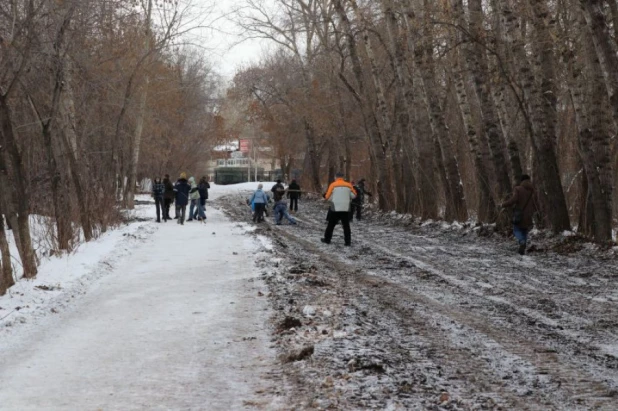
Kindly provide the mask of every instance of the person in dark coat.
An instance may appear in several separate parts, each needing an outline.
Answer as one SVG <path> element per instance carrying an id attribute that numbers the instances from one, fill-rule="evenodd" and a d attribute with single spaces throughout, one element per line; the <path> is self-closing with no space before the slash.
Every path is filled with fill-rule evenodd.
<path id="1" fill-rule="evenodd" d="M 289 207 L 290 211 L 298 212 L 298 201 L 301 197 L 301 188 L 294 178 L 290 184 L 288 188 L 287 195 L 290 200 L 290 205 Z"/>
<path id="2" fill-rule="evenodd" d="M 163 178 L 163 183 L 165 188 L 164 193 L 164 220 L 168 220 L 171 219 L 169 211 L 172 203 L 174 202 L 175 194 L 174 190 L 174 186 L 172 183 L 168 174 L 166 174 L 164 180 Z"/>
<path id="3" fill-rule="evenodd" d="M 373 195 L 365 189 L 365 183 L 366 179 L 362 178 L 355 185 L 353 182 L 353 186 L 357 193 L 356 198 L 351 202 L 350 217 L 351 222 L 355 213 L 357 221 L 360 221 L 362 218 L 362 209 L 364 201 L 366 195 L 371 197 Z"/>
<path id="4" fill-rule="evenodd" d="M 193 218 L 196 219 L 206 219 L 205 211 L 206 201 L 208 198 L 208 190 L 210 187 L 207 176 L 203 176 L 200 180 L 198 184 L 199 200 L 198 208 L 195 212 Z"/>
<path id="5" fill-rule="evenodd" d="M 273 194 L 273 199 L 276 201 L 281 200 L 281 198 L 279 194 L 283 195 L 284 192 L 285 194 L 285 188 L 281 182 L 281 180 L 277 180 L 277 182 L 270 190 Z"/>
<path id="6" fill-rule="evenodd" d="M 538 209 L 538 202 L 533 185 L 529 175 L 522 175 L 520 179 L 520 184 L 514 188 L 513 194 L 510 199 L 502 204 L 502 208 L 514 207 L 513 218 L 513 232 L 519 244 L 518 254 L 524 255 L 525 253 L 528 236 L 529 231 L 533 228 L 533 218 L 534 214 Z"/>
<path id="7" fill-rule="evenodd" d="M 182 172 L 180 177 L 177 181 L 174 186 L 175 196 L 176 212 L 178 216 L 178 224 L 184 225 L 185 218 L 186 214 L 186 208 L 189 202 L 190 190 L 191 188 L 186 177 L 186 173 Z"/>
<path id="8" fill-rule="evenodd" d="M 161 220 L 161 211 L 163 211 L 163 219 L 166 223 L 167 220 L 164 207 L 164 200 L 165 186 L 162 182 L 160 177 L 155 177 L 152 187 L 152 195 L 155 201 L 157 222 L 159 223 Z"/>

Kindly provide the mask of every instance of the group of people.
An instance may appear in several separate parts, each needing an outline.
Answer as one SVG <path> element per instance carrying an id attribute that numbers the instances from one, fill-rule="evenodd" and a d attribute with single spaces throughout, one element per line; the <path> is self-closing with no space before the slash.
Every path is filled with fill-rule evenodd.
<path id="1" fill-rule="evenodd" d="M 208 177 L 204 176 L 196 184 L 196 179 L 192 176 L 187 179 L 187 175 L 183 172 L 175 183 L 172 183 L 168 174 L 162 179 L 156 176 L 152 188 L 152 195 L 155 201 L 156 213 L 156 221 L 161 223 L 161 215 L 164 222 L 171 220 L 170 211 L 171 205 L 175 203 L 175 215 L 174 219 L 177 219 L 177 223 L 183 225 L 185 221 L 191 221 L 195 220 L 205 222 L 207 217 L 205 212 L 206 208 L 206 202 L 210 185 L 208 181 Z M 189 215 L 187 220 L 186 216 L 186 209 L 189 205 Z"/>
<path id="2" fill-rule="evenodd" d="M 350 223 L 355 213 L 358 221 L 362 219 L 362 206 L 365 195 L 372 195 L 365 190 L 364 179 L 359 180 L 358 184 L 350 183 L 344 180 L 342 173 L 337 173 L 335 181 L 329 187 L 324 198 L 331 203 L 327 217 L 328 223 L 324 236 L 321 240 L 323 243 L 330 244 L 335 226 L 340 222 L 343 228 L 345 246 L 351 246 L 351 236 Z M 513 207 L 513 233 L 518 242 L 518 254 L 525 255 L 529 232 L 533 226 L 533 218 L 538 209 L 538 200 L 530 176 L 525 174 L 520 177 L 519 183 L 514 189 L 512 196 L 502 204 L 503 208 Z"/>
<path id="3" fill-rule="evenodd" d="M 294 179 L 286 189 L 281 180 L 277 180 L 276 184 L 270 190 L 274 204 L 273 208 L 274 220 L 276 225 L 281 225 L 283 218 L 293 225 L 297 225 L 297 221 L 289 215 L 288 208 L 287 199 L 290 199 L 289 212 L 298 212 L 298 201 L 301 196 L 301 189 L 299 184 Z M 253 211 L 253 222 L 259 223 L 264 221 L 264 216 L 267 212 L 267 206 L 271 201 L 271 195 L 264 191 L 263 184 L 260 183 L 257 189 L 248 200 L 248 205 L 250 205 Z"/>
<path id="4" fill-rule="evenodd" d="M 350 223 L 356 215 L 357 221 L 362 219 L 362 207 L 365 196 L 372 196 L 365 188 L 365 179 L 360 179 L 357 184 L 345 181 L 342 173 L 336 173 L 336 179 L 329 187 L 323 197 L 331 203 L 327 217 L 328 223 L 325 234 L 321 241 L 330 244 L 335 226 L 340 222 L 343 226 L 345 245 L 351 245 L 351 236 Z M 270 193 L 264 190 L 263 184 L 259 184 L 257 189 L 246 202 L 253 210 L 253 222 L 259 223 L 264 221 L 264 216 L 267 212 L 267 206 L 271 201 L 271 195 L 274 202 L 273 211 L 275 225 L 281 225 L 284 218 L 292 225 L 298 224 L 296 220 L 288 214 L 298 212 L 298 202 L 301 197 L 301 186 L 293 179 L 286 189 L 281 180 L 277 180 L 276 184 L 270 189 Z M 290 200 L 289 209 L 286 199 Z"/>
<path id="5" fill-rule="evenodd" d="M 173 186 L 167 174 L 163 180 L 156 178 L 153 187 L 153 195 L 156 204 L 157 222 L 160 222 L 160 210 L 163 209 L 163 221 L 170 219 L 169 210 L 172 202 L 176 202 L 176 217 L 179 224 L 184 224 L 186 208 L 190 201 L 189 220 L 206 220 L 205 207 L 209 186 L 207 177 L 202 177 L 197 185 L 193 176 L 188 181 L 184 172 L 180 177 Z M 343 173 L 337 173 L 335 181 L 330 184 L 323 198 L 330 203 L 327 219 L 328 223 L 324 235 L 321 239 L 322 243 L 330 244 L 336 224 L 341 223 L 344 233 L 344 245 L 351 246 L 351 233 L 350 224 L 356 215 L 356 221 L 362 220 L 362 212 L 365 196 L 373 196 L 365 187 L 365 178 L 360 179 L 357 183 L 345 181 Z M 253 222 L 259 223 L 264 221 L 264 215 L 268 216 L 267 205 L 274 200 L 273 212 L 275 225 L 281 225 L 284 218 L 292 225 L 298 225 L 297 220 L 289 215 L 298 211 L 298 202 L 301 197 L 301 187 L 294 178 L 286 189 L 281 180 L 277 180 L 269 192 L 264 191 L 263 184 L 259 184 L 257 189 L 247 201 L 253 211 Z M 533 216 L 538 210 L 538 201 L 529 175 L 522 175 L 510 199 L 502 204 L 503 208 L 514 207 L 513 218 L 513 232 L 519 244 L 518 253 L 525 254 L 529 231 L 533 228 Z M 290 202 L 288 209 L 287 198 Z"/>

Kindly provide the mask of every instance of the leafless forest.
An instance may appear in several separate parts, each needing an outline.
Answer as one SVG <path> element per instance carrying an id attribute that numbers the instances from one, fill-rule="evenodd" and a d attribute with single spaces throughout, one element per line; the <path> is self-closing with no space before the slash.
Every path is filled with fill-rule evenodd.
<path id="1" fill-rule="evenodd" d="M 369 176 L 376 190 L 380 208 L 432 219 L 463 220 L 472 217 L 483 223 L 508 224 L 508 216 L 499 210 L 521 173 L 531 174 L 540 192 L 542 211 L 540 224 L 557 232 L 577 226 L 579 231 L 599 241 L 611 241 L 616 157 L 615 132 L 618 118 L 616 41 L 618 10 L 617 1 L 535 0 L 388 0 L 370 1 L 348 0 L 249 0 L 237 19 L 248 35 L 271 39 L 277 50 L 258 64 L 237 74 L 229 97 L 245 101 L 277 148 L 282 168 L 301 167 L 306 182 L 319 192 L 322 184 L 341 168 L 351 179 Z"/>
<path id="2" fill-rule="evenodd" d="M 7 219 L 0 227 L 2 257 L 1 294 L 12 285 L 14 276 L 5 231 L 10 225 L 15 236 L 24 277 L 37 274 L 37 253 L 31 237 L 31 215 L 48 217 L 53 250 L 70 250 L 78 241 L 89 241 L 119 221 L 119 207 L 133 207 L 136 181 L 158 174 L 200 169 L 214 143 L 235 135 L 237 127 L 250 125 L 274 148 L 278 165 L 289 175 L 291 169 L 301 169 L 304 187 L 319 193 L 339 168 L 350 178 L 367 177 L 379 207 L 427 219 L 468 220 L 508 227 L 509 216 L 499 208 L 522 173 L 530 174 L 538 189 L 542 211 L 538 224 L 557 233 L 574 227 L 597 242 L 611 241 L 616 205 L 618 96 L 618 2 L 614 0 L 249 0 L 229 18 L 243 30 L 244 36 L 270 39 L 273 48 L 260 62 L 239 69 L 223 99 L 217 99 L 218 81 L 206 56 L 183 44 L 183 35 L 195 22 L 188 17 L 186 1 L 74 0 L 5 0 L 0 3 L 0 211 Z"/>
<path id="3" fill-rule="evenodd" d="M 14 264 L 27 279 L 36 276 L 38 263 L 37 244 L 32 241 L 31 216 L 44 216 L 49 228 L 51 250 L 71 250 L 81 241 L 89 241 L 120 221 L 119 207 L 133 208 L 137 180 L 157 174 L 175 174 L 187 169 L 198 170 L 215 129 L 214 109 L 217 79 L 206 60 L 183 40 L 183 35 L 199 22 L 199 18 L 191 17 L 189 6 L 178 1 L 80 0 L 3 0 L 0 4 L 0 215 L 4 214 L 7 224 L 0 224 L 0 247 L 2 255 L 1 295 L 14 283 Z M 20 259 L 11 259 L 5 231 L 8 227 L 12 228 Z"/>

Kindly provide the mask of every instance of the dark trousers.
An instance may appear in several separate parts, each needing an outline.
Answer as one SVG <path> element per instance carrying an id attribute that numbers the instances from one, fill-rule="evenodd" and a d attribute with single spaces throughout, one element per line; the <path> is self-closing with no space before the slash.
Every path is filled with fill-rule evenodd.
<path id="1" fill-rule="evenodd" d="M 170 214 L 170 208 L 173 201 L 172 199 L 166 198 L 164 201 L 164 219 L 171 219 Z"/>
<path id="2" fill-rule="evenodd" d="M 334 229 L 338 222 L 342 222 L 341 223 L 343 227 L 345 244 L 351 244 L 351 232 L 349 222 L 349 213 L 344 211 L 345 212 L 330 212 L 327 226 L 324 237 L 327 243 L 331 241 L 333 234 Z"/>
<path id="3" fill-rule="evenodd" d="M 264 221 L 264 213 L 266 208 L 266 204 L 262 203 L 255 203 L 254 206 L 254 212 L 253 221 L 258 223 Z"/>
<path id="4" fill-rule="evenodd" d="M 290 210 L 297 211 L 298 209 L 298 198 L 295 198 L 291 197 L 290 200 Z"/>
<path id="5" fill-rule="evenodd" d="M 352 221 L 355 213 L 356 213 L 356 219 L 361 221 L 362 205 L 358 203 L 351 203 L 351 206 L 349 214 L 349 220 Z"/>
<path id="6" fill-rule="evenodd" d="M 184 224 L 186 214 L 186 210 L 187 206 L 186 205 L 180 206 L 177 205 L 175 209 L 176 213 L 176 214 L 178 217 L 178 223 L 180 224 Z"/>
<path id="7" fill-rule="evenodd" d="M 155 197 L 155 201 L 156 211 L 157 222 L 160 222 L 161 218 L 161 213 L 163 210 L 163 218 L 166 219 L 165 214 L 165 212 L 163 202 L 163 198 L 159 197 Z"/>

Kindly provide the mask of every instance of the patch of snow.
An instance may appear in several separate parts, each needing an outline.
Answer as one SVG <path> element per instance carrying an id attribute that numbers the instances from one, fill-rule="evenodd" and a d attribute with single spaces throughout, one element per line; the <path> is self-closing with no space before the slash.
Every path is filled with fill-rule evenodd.
<path id="1" fill-rule="evenodd" d="M 316 313 L 316 309 L 312 306 L 308 305 L 304 307 L 302 312 L 305 317 L 313 317 Z"/>

